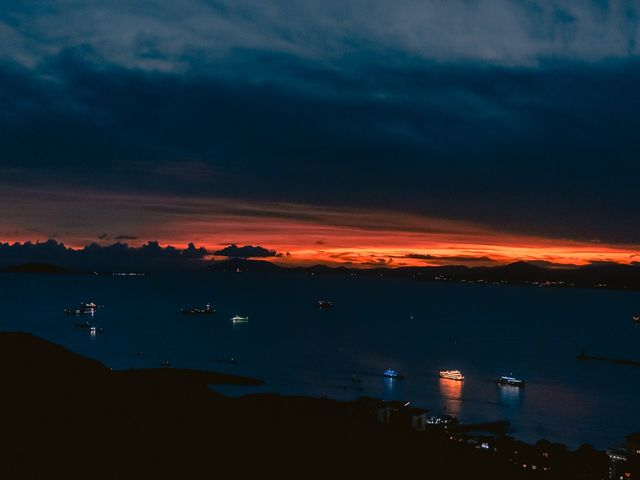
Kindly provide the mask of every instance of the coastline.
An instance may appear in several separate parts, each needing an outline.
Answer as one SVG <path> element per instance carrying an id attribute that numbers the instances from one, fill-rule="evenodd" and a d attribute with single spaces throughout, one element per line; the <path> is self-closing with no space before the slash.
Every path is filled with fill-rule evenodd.
<path id="1" fill-rule="evenodd" d="M 6 380 L 4 399 L 5 411 L 11 413 L 5 426 L 5 438 L 11 439 L 2 468 L 13 479 L 65 471 L 74 476 L 76 467 L 81 472 L 98 462 L 101 469 L 91 478 L 130 478 L 137 475 L 188 478 L 212 469 L 231 468 L 237 473 L 274 472 L 302 475 L 321 472 L 328 476 L 337 471 L 374 475 L 388 469 L 388 474 L 412 473 L 417 458 L 425 472 L 445 474 L 450 478 L 530 478 L 531 470 L 513 459 L 514 451 L 530 465 L 535 461 L 542 467 L 551 456 L 555 473 L 563 472 L 563 478 L 576 478 L 580 472 L 600 472 L 606 465 L 606 454 L 584 447 L 573 453 L 562 445 L 545 442 L 529 445 L 502 435 L 491 441 L 491 448 L 482 447 L 483 434 L 469 433 L 470 427 L 415 430 L 403 420 L 414 412 L 369 398 L 351 402 L 271 394 L 254 394 L 236 398 L 225 397 L 208 387 L 212 384 L 259 385 L 260 380 L 217 373 L 167 368 L 113 371 L 99 363 L 29 334 L 0 332 L 0 367 Z M 389 410 L 389 422 L 380 421 L 380 410 Z"/>
<path id="2" fill-rule="evenodd" d="M 136 266 L 122 267 L 119 272 L 95 265 L 63 265 L 32 262 L 28 263 L 6 264 L 0 266 L 0 273 L 17 274 L 74 275 L 100 275 L 141 276 L 174 273 L 194 274 L 201 273 L 247 273 L 295 275 L 350 276 L 403 278 L 425 282 L 447 282 L 466 284 L 509 286 L 522 286 L 542 288 L 585 289 L 622 291 L 640 291 L 640 265 L 605 263 L 601 265 L 592 265 L 565 267 L 558 265 L 542 265 L 520 261 L 504 265 L 486 266 L 447 265 L 437 266 L 413 266 L 356 268 L 343 266 L 329 266 L 320 264 L 311 266 L 285 266 L 264 260 L 236 259 L 167 266 L 163 268 L 150 269 L 146 266 Z"/>

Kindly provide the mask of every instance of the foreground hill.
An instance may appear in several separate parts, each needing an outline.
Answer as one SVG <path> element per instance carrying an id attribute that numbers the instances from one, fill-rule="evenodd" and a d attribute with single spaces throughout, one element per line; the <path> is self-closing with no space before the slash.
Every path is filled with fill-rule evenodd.
<path id="1" fill-rule="evenodd" d="M 176 370 L 111 371 L 99 363 L 76 355 L 58 346 L 26 334 L 2 333 L 0 337 L 0 371 L 2 375 L 3 446 L 0 478 L 217 478 L 231 474 L 243 478 L 250 475 L 262 478 L 355 477 L 387 475 L 391 478 L 404 478 L 418 474 L 427 478 L 537 478 L 538 472 L 526 471 L 496 454 L 451 441 L 448 434 L 419 432 L 379 424 L 358 403 L 271 395 L 255 395 L 234 399 L 224 397 L 212 391 L 207 384 L 224 383 L 246 385 L 260 383 L 252 379 L 212 373 Z M 543 478 L 576 478 L 595 465 L 602 467 L 602 454 L 573 455 L 560 448 L 554 473 L 548 472 Z"/>

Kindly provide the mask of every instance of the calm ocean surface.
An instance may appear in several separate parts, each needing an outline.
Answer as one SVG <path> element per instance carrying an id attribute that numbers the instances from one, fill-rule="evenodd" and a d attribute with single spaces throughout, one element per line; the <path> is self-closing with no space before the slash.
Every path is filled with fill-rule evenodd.
<path id="1" fill-rule="evenodd" d="M 640 327 L 632 324 L 630 315 L 640 310 L 640 293 L 597 290 L 542 288 L 419 282 L 406 279 L 237 273 L 146 276 L 142 277 L 0 274 L 0 329 L 33 333 L 116 368 L 158 367 L 162 360 L 170 360 L 173 366 L 205 369 L 254 376 L 267 382 L 257 390 L 351 399 L 364 395 L 410 400 L 414 405 L 457 415 L 464 422 L 510 419 L 514 436 L 530 442 L 545 438 L 575 447 L 586 441 L 602 449 L 622 442 L 624 435 L 640 429 L 640 368 L 575 359 L 583 347 L 588 353 L 640 360 Z M 92 321 L 106 332 L 93 338 L 88 331 L 75 329 L 72 324 L 85 318 L 64 316 L 63 309 L 91 300 L 104 306 Z M 217 310 L 214 316 L 186 316 L 179 313 L 181 306 L 201 306 L 211 301 Z M 527 388 L 497 387 L 494 379 L 509 372 L 527 381 Z M 461 369 L 467 378 L 464 383 L 439 380 L 438 370 Z M 403 382 L 386 379 L 380 375 L 387 368 L 395 368 L 407 377 Z M 333 300 L 335 308 L 320 311 L 314 306 L 318 299 Z M 250 316 L 249 323 L 234 325 L 229 319 L 236 314 Z M 350 382 L 353 372 L 361 377 L 363 390 L 358 392 Z M 229 394 L 241 394 L 248 390 L 227 387 L 219 390 Z M 233 356 L 239 360 L 236 366 L 227 361 Z"/>

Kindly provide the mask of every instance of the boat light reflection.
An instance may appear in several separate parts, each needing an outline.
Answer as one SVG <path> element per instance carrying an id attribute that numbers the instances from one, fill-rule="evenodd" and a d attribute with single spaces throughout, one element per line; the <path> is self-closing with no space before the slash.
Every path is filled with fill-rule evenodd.
<path id="1" fill-rule="evenodd" d="M 439 391 L 443 401 L 444 401 L 444 409 L 447 414 L 456 416 L 460 415 L 462 399 L 462 391 L 464 384 L 464 382 L 449 379 L 441 378 L 439 380 Z"/>

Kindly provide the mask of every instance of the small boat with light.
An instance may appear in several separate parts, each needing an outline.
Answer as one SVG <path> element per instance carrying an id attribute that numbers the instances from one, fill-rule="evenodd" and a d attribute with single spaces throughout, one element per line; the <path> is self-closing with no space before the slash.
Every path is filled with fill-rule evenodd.
<path id="1" fill-rule="evenodd" d="M 333 303 L 329 301 L 323 300 L 319 300 L 317 303 L 317 307 L 320 309 L 329 309 L 333 307 Z"/>
<path id="2" fill-rule="evenodd" d="M 395 370 L 391 369 L 387 369 L 383 374 L 384 377 L 399 380 L 404 379 L 404 376 L 400 374 Z"/>
<path id="3" fill-rule="evenodd" d="M 501 385 L 517 387 L 524 387 L 525 383 L 523 380 L 515 378 L 516 377 L 510 376 L 501 376 L 497 381 L 498 385 Z"/>
<path id="4" fill-rule="evenodd" d="M 237 315 L 236 315 L 230 319 L 235 324 L 242 323 L 246 323 L 249 321 L 249 317 Z"/>
<path id="5" fill-rule="evenodd" d="M 74 308 L 64 309 L 64 313 L 68 315 L 78 316 L 81 315 L 94 315 L 99 307 L 93 302 L 86 303 L 81 303 L 78 308 Z"/>
<path id="6" fill-rule="evenodd" d="M 439 372 L 439 376 L 446 379 L 458 381 L 464 381 L 464 377 L 459 370 L 447 370 L 445 371 L 441 371 Z"/>
<path id="7" fill-rule="evenodd" d="M 632 320 L 635 321 L 633 322 L 640 325 L 640 314 L 637 314 L 632 316 Z"/>
<path id="8" fill-rule="evenodd" d="M 213 314 L 215 311 L 211 304 L 206 304 L 204 308 L 199 308 L 195 307 L 185 308 L 181 309 L 181 313 L 187 315 L 206 315 Z"/>

